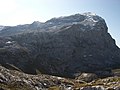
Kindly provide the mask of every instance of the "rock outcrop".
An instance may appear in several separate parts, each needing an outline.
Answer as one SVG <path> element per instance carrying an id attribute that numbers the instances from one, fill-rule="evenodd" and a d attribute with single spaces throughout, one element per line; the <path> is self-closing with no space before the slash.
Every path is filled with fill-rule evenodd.
<path id="1" fill-rule="evenodd" d="M 10 40 L 6 40 L 0 39 L 3 44 L 0 49 L 0 61 L 1 65 L 6 66 L 6 64 L 13 68 L 14 67 L 16 67 L 21 70 L 28 73 L 36 73 L 36 71 L 40 71 L 41 73 L 45 73 L 53 75 L 57 75 L 67 77 L 75 77 L 76 74 L 79 73 L 85 72 L 90 73 L 95 73 L 99 77 L 103 77 L 112 76 L 111 69 L 116 68 L 120 68 L 120 49 L 116 46 L 115 41 L 108 32 L 108 29 L 104 19 L 97 15 L 90 13 L 86 13 L 82 14 L 78 14 L 66 17 L 54 18 L 44 23 L 42 23 L 34 22 L 32 28 L 35 24 L 38 28 L 34 30 L 29 29 L 24 32 L 23 28 L 23 26 L 17 31 L 19 31 L 23 30 L 23 32 L 18 34 L 18 33 L 7 34 L 7 31 L 9 32 L 9 29 L 1 31 L 1 36 L 3 31 L 5 33 L 2 38 L 4 38 L 8 35 Z M 14 27 L 17 28 L 21 26 L 19 26 Z M 25 27 L 29 26 L 31 25 L 24 26 Z M 14 32 L 13 28 L 9 28 L 12 29 Z"/>
<path id="2" fill-rule="evenodd" d="M 86 82 L 90 82 L 99 78 L 98 77 L 96 74 L 90 73 L 83 73 L 75 78 L 77 79 L 75 80 L 82 80 Z"/>

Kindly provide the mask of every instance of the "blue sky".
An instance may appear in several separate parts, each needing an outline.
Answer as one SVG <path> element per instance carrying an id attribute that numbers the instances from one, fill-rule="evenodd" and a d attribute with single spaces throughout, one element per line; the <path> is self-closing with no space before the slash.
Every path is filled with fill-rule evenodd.
<path id="1" fill-rule="evenodd" d="M 108 26 L 109 30 L 108 29 L 109 32 L 116 41 L 117 45 L 120 47 L 120 27 L 120 22 L 119 24 L 120 18 L 120 0 L 0 0 L 0 25 L 16 25 L 20 24 L 31 23 L 34 21 L 39 21 L 44 22 L 49 19 L 55 17 L 70 15 L 78 13 L 91 12 L 93 12 L 99 15 L 105 19 Z"/>

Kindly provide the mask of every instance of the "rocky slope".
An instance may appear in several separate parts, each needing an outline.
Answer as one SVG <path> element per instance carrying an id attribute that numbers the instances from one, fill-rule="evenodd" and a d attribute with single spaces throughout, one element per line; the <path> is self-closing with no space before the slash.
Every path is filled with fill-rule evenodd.
<path id="1" fill-rule="evenodd" d="M 16 69 L 23 72 L 35 74 L 36 74 L 38 70 L 39 72 L 48 74 L 74 78 L 84 72 L 90 73 L 94 73 L 100 77 L 104 77 L 111 76 L 113 75 L 111 71 L 112 69 L 116 68 L 120 68 L 120 49 L 116 46 L 115 41 L 108 32 L 108 29 L 104 19 L 99 16 L 92 13 L 86 13 L 82 14 L 77 14 L 65 17 L 55 18 L 51 19 L 44 23 L 34 22 L 33 24 L 29 25 L 18 26 L 10 28 L 4 29 L 1 31 L 1 35 L 5 36 L 0 38 L 0 63 L 1 65 L 11 69 Z M 30 28 L 31 25 L 34 28 Z M 22 32 L 20 31 L 23 30 Z"/>
<path id="2" fill-rule="evenodd" d="M 110 77 L 102 79 L 97 79 L 93 81 L 88 83 L 79 79 L 67 79 L 60 77 L 47 75 L 41 74 L 37 75 L 33 75 L 25 74 L 25 73 L 13 70 L 9 70 L 1 66 L 0 67 L 0 90 L 120 90 L 120 77 Z"/>

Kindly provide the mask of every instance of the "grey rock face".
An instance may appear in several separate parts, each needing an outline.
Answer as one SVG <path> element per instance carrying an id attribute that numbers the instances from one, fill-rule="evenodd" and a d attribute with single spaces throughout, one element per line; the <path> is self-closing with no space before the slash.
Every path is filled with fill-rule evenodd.
<path id="1" fill-rule="evenodd" d="M 43 24 L 43 23 L 36 21 L 35 21 L 31 24 L 27 24 L 14 26 L 5 26 L 2 30 L 1 28 L 0 35 L 1 36 L 10 36 L 18 34 L 25 32 L 28 32 L 36 30 L 44 25 Z"/>
<path id="2" fill-rule="evenodd" d="M 120 64 L 120 49 L 116 46 L 115 41 L 108 32 L 108 29 L 104 20 L 100 17 L 94 14 L 90 13 L 86 13 L 82 14 L 78 14 L 66 17 L 55 18 L 48 21 L 44 23 L 42 27 L 38 28 L 38 31 L 26 32 L 18 35 L 18 34 L 11 36 L 11 39 L 17 43 L 10 45 L 6 46 L 10 48 L 6 50 L 13 50 L 13 47 L 21 47 L 19 50 L 16 48 L 14 49 L 15 53 L 15 54 L 4 54 L 6 55 L 0 54 L 1 62 L 6 61 L 5 63 L 10 63 L 9 59 L 7 57 L 9 57 L 13 62 L 12 64 L 16 66 L 21 65 L 23 65 L 20 69 L 27 72 L 31 73 L 36 71 L 37 70 L 41 71 L 42 73 L 46 73 L 48 74 L 73 77 L 76 73 L 85 72 L 90 72 L 102 75 L 104 75 L 104 73 L 97 73 L 101 71 L 101 70 L 104 71 L 108 70 L 110 72 L 109 70 L 113 68 L 119 68 Z M 23 56 L 23 53 L 24 52 L 20 52 L 22 47 L 25 51 L 27 51 L 27 54 L 24 54 L 26 56 Z M 18 60 L 23 64 L 16 64 L 16 60 Z M 29 72 L 27 68 L 28 68 L 27 65 L 29 66 Z M 5 59 L 5 60 L 2 58 L 6 57 Z M 54 28 L 57 27 L 59 28 Z"/>
<path id="3" fill-rule="evenodd" d="M 4 30 L 4 28 L 5 27 L 0 25 L 0 32 L 3 28 Z"/>

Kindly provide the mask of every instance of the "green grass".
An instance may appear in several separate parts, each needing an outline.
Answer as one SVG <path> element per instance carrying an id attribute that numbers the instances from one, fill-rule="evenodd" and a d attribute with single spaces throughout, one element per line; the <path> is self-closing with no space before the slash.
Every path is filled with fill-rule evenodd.
<path id="1" fill-rule="evenodd" d="M 58 86 L 51 86 L 53 87 L 49 87 L 48 90 L 60 90 L 62 89 Z"/>
<path id="2" fill-rule="evenodd" d="M 13 82 L 15 83 L 5 84 L 0 83 L 0 88 L 2 88 L 4 90 L 34 90 L 28 86 L 23 84 L 24 85 L 17 84 L 19 83 Z"/>
<path id="3" fill-rule="evenodd" d="M 36 74 L 41 74 L 40 70 L 36 69 Z"/>
<path id="4" fill-rule="evenodd" d="M 4 48 L 0 48 L 0 53 L 5 53 L 7 50 Z"/>
<path id="5" fill-rule="evenodd" d="M 113 69 L 112 72 L 115 73 L 120 73 L 120 69 Z"/>
<path id="6" fill-rule="evenodd" d="M 120 76 L 120 69 L 113 69 L 112 72 L 113 72 L 115 76 Z"/>

